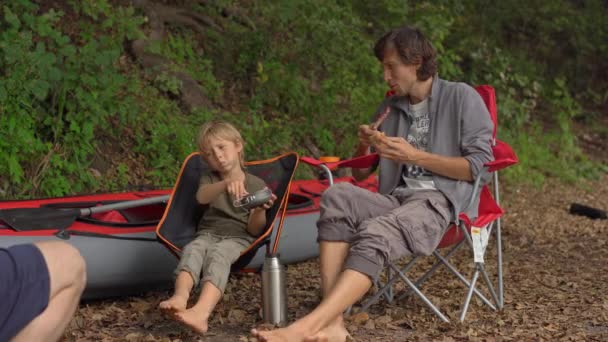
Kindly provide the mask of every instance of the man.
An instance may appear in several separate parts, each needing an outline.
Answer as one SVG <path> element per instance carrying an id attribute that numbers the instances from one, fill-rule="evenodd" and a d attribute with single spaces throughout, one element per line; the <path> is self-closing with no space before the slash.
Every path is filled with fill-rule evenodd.
<path id="1" fill-rule="evenodd" d="M 384 69 L 384 78 L 393 95 L 385 99 L 379 107 L 376 118 L 387 116 L 376 131 L 376 124 L 359 126 L 359 143 L 355 155 L 359 156 L 371 153 L 372 148 L 379 154 L 379 193 L 375 193 L 344 183 L 336 184 L 324 193 L 321 204 L 321 214 L 318 223 L 318 238 L 320 245 L 320 264 L 323 301 L 310 313 L 285 328 L 272 331 L 252 330 L 252 334 L 263 341 L 345 341 L 348 335 L 343 322 L 343 311 L 355 303 L 367 292 L 387 261 L 410 255 L 429 255 L 436 247 L 449 224 L 463 208 L 473 189 L 472 181 L 483 169 L 483 164 L 492 160 L 491 139 L 493 126 L 483 101 L 474 89 L 466 84 L 450 82 L 440 79 L 436 73 L 436 54 L 430 43 L 418 29 L 403 27 L 389 32 L 376 43 L 374 50 Z M 352 171 L 358 180 L 369 176 L 373 168 Z M 472 217 L 477 216 L 475 203 L 467 213 Z"/>
<path id="2" fill-rule="evenodd" d="M 16 245 L 8 248 L 0 248 L 0 341 L 58 341 L 74 315 L 86 282 L 85 264 L 84 260 L 76 248 L 66 243 L 57 241 L 47 241 L 33 244 Z"/>

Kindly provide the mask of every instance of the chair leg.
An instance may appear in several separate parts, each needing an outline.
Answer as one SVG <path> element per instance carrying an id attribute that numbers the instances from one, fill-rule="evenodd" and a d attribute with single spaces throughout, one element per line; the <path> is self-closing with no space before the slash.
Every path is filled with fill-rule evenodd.
<path id="1" fill-rule="evenodd" d="M 484 266 L 482 263 L 478 263 L 477 267 L 480 270 L 482 274 L 487 287 L 497 307 L 500 307 L 500 302 L 493 285 L 489 278 Z"/>
<path id="2" fill-rule="evenodd" d="M 437 261 L 428 271 L 419 278 L 418 278 L 414 284 L 418 287 L 423 283 L 436 271 L 438 267 L 442 265 L 441 261 Z M 445 258 L 447 259 L 451 257 L 463 244 L 464 240 L 455 245 L 446 255 Z M 397 300 L 401 300 L 408 296 L 412 293 L 411 289 L 398 296 Z M 439 259 L 440 254 L 436 250 L 432 253 Z"/>
<path id="3" fill-rule="evenodd" d="M 499 304 L 498 305 L 499 309 L 502 309 L 504 306 L 504 295 L 503 272 L 502 247 L 501 232 L 501 218 L 499 217 L 496 222 L 497 224 L 496 229 L 497 251 L 497 267 L 498 289 Z M 498 176 L 498 172 L 493 172 L 494 192 L 494 197 L 497 204 L 500 205 L 499 183 Z"/>
<path id="4" fill-rule="evenodd" d="M 428 271 L 413 284 L 418 287 L 431 275 L 435 272 L 438 267 L 443 264 L 453 274 L 467 287 L 469 293 L 465 302 L 465 306 L 463 310 L 462 319 L 464 319 L 464 315 L 466 315 L 472 294 L 476 295 L 487 305 L 493 310 L 497 310 L 497 307 L 500 307 L 500 301 L 482 263 L 476 264 L 475 268 L 474 281 L 470 282 L 451 264 L 448 260 L 457 249 L 461 247 L 465 240 L 467 241 L 472 249 L 472 239 L 469 233 L 463 228 L 466 239 L 462 241 L 454 247 L 443 257 L 438 251 L 434 251 L 433 254 L 438 260 L 429 271 Z M 480 272 L 481 272 L 488 289 L 494 301 L 495 305 L 478 290 L 475 285 Z M 396 299 L 400 300 L 409 295 L 414 291 L 411 289 L 406 292 Z M 492 227 L 486 227 L 491 233 Z"/>
<path id="5" fill-rule="evenodd" d="M 500 303 L 493 286 L 486 272 L 482 262 L 475 262 L 475 270 L 467 296 L 463 308 L 461 315 L 461 321 L 463 321 L 467 311 L 473 292 L 476 290 L 475 287 L 478 276 L 480 272 L 482 273 L 487 286 L 495 302 L 497 307 L 500 306 Z M 463 227 L 463 232 L 469 244 L 471 249 L 474 250 L 472 238 L 469 232 Z"/>
<path id="6" fill-rule="evenodd" d="M 438 251 L 434 251 L 433 254 L 438 260 L 429 270 L 414 283 L 417 288 L 432 275 L 440 265 L 445 265 L 448 270 L 453 274 L 468 288 L 470 288 L 470 284 L 466 278 L 447 260 L 464 244 L 464 240 L 455 246 L 443 257 Z M 496 310 L 496 306 L 488 299 L 478 290 L 474 287 L 473 293 L 478 296 L 481 300 L 493 310 Z M 401 300 L 406 297 L 410 295 L 414 290 L 410 289 L 398 297 L 397 300 Z"/>
<path id="7" fill-rule="evenodd" d="M 478 277 L 479 273 L 481 273 L 486 283 L 486 285 L 498 307 L 499 302 L 495 291 L 482 263 L 476 263 L 476 268 L 469 289 L 460 317 L 460 322 L 464 321 L 465 316 L 468 310 L 469 305 L 473 292 L 476 291 L 475 285 Z M 495 310 L 496 310 L 491 304 L 490 306 Z"/>
<path id="8" fill-rule="evenodd" d="M 449 271 L 457 277 L 467 288 L 471 289 L 471 285 L 465 277 L 450 263 L 442 257 L 441 256 L 437 256 L 443 263 Z M 496 307 L 492 304 L 490 300 L 488 299 L 480 292 L 474 287 L 472 287 L 473 289 L 473 293 L 478 296 L 481 300 L 493 310 L 496 310 Z"/>
<path id="9" fill-rule="evenodd" d="M 367 311 L 371 305 L 375 304 L 379 299 L 380 297 L 384 296 L 386 291 L 390 291 L 392 290 L 392 286 L 396 279 L 398 279 L 397 277 L 393 277 L 383 286 L 371 297 L 364 303 L 360 309 L 361 313 Z"/>
<path id="10" fill-rule="evenodd" d="M 392 301 L 392 286 L 395 281 L 399 279 L 396 275 L 391 277 L 390 273 L 391 267 L 387 267 L 388 276 L 386 284 L 379 289 L 376 293 L 363 304 L 360 310 L 362 312 L 366 311 L 371 305 L 375 304 L 380 297 L 384 295 L 386 291 L 391 291 L 390 297 L 390 301 Z M 411 260 L 403 267 L 402 272 L 407 272 L 415 263 L 418 258 L 419 257 L 415 257 Z M 379 287 L 380 283 L 376 281 L 376 285 Z"/>
<path id="11" fill-rule="evenodd" d="M 465 318 L 466 313 L 467 313 L 470 301 L 475 287 L 479 272 L 480 271 L 476 270 L 473 275 L 473 277 L 470 284 L 469 290 L 462 309 L 460 317 L 460 321 L 463 322 Z"/>
<path id="12" fill-rule="evenodd" d="M 441 320 L 445 322 L 449 322 L 448 318 L 440 312 L 436 306 L 416 287 L 414 283 L 413 283 L 397 268 L 394 265 L 390 264 L 390 267 L 395 271 L 396 271 L 403 281 L 420 297 L 423 301 Z"/>
<path id="13" fill-rule="evenodd" d="M 393 286 L 391 286 L 384 292 L 384 296 L 387 302 L 390 303 L 393 301 L 394 296 L 393 291 L 394 293 L 394 289 Z M 390 267 L 387 267 L 386 269 L 386 273 L 387 279 L 391 279 L 393 277 L 392 272 Z"/>
<path id="14" fill-rule="evenodd" d="M 379 280 L 375 280 L 374 285 L 378 290 L 374 297 L 372 297 L 375 301 L 379 299 L 379 297 L 384 297 L 387 303 L 392 303 L 394 295 L 393 294 L 393 288 L 392 286 L 393 282 L 387 282 L 387 284 L 383 286 Z M 394 277 L 391 274 L 391 269 L 388 267 L 385 268 L 386 276 L 386 280 L 390 280 Z M 373 303 L 369 303 L 371 299 L 366 302 L 366 306 L 365 310 Z M 360 311 L 364 311 L 363 307 Z"/>
<path id="15" fill-rule="evenodd" d="M 504 295 L 503 272 L 503 264 L 502 253 L 501 230 L 501 224 L 500 217 L 497 221 L 496 237 L 497 241 L 497 269 L 498 287 L 499 309 L 502 309 L 504 306 Z"/>

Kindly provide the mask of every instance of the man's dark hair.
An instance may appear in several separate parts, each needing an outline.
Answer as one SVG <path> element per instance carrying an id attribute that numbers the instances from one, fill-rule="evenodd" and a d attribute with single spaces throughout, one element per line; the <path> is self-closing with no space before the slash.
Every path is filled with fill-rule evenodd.
<path id="1" fill-rule="evenodd" d="M 417 64 L 421 65 L 417 72 L 417 76 L 419 80 L 423 81 L 435 75 L 437 71 L 436 52 L 429 40 L 425 37 L 419 29 L 406 26 L 391 30 L 377 41 L 374 47 L 374 52 L 379 61 L 383 61 L 386 53 L 392 49 L 396 51 L 403 63 L 410 65 Z"/>

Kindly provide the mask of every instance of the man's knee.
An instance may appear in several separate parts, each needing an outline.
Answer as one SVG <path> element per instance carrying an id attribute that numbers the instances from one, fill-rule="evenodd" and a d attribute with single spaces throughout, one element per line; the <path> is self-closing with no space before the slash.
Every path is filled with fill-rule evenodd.
<path id="1" fill-rule="evenodd" d="M 341 182 L 329 187 L 323 194 L 320 203 L 320 221 L 327 221 L 325 220 L 333 221 L 350 216 L 352 211 L 350 209 L 353 204 L 352 200 L 356 198 L 353 194 L 354 186 L 349 183 Z"/>
<path id="2" fill-rule="evenodd" d="M 365 260 L 370 261 L 374 271 L 381 269 L 384 264 L 390 259 L 391 247 L 391 238 L 387 233 L 387 227 L 376 219 L 370 219 L 364 221 L 361 225 L 361 229 L 355 234 L 349 250 L 349 254 L 361 256 Z M 365 272 L 362 272 L 372 276 L 369 270 Z M 392 237 L 396 240 L 400 240 L 396 237 Z M 367 265 L 364 269 L 370 269 Z M 392 243 L 398 243 L 400 242 L 392 241 Z M 360 260 L 357 264 L 362 264 Z"/>
<path id="3" fill-rule="evenodd" d="M 335 184 L 327 189 L 323 194 L 321 200 L 321 204 L 326 206 L 332 204 L 339 203 L 343 203 L 346 199 L 350 198 L 349 193 L 351 193 L 355 186 L 349 183 L 345 182 L 341 182 Z"/>
<path id="4" fill-rule="evenodd" d="M 70 285 L 83 288 L 86 282 L 86 263 L 79 250 L 70 244 L 59 241 L 43 241 L 35 244 L 40 250 L 46 260 L 48 269 L 52 280 L 56 279 L 67 284 L 62 285 Z"/>

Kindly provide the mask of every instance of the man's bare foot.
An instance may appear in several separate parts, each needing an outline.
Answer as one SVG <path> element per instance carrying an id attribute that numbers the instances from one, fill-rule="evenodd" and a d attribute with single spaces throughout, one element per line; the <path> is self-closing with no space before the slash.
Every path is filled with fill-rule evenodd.
<path id="1" fill-rule="evenodd" d="M 183 296 L 175 294 L 170 298 L 164 301 L 159 304 L 159 309 L 165 312 L 170 314 L 185 310 L 187 306 L 188 297 Z"/>
<path id="2" fill-rule="evenodd" d="M 343 324 L 331 324 L 316 334 L 308 337 L 303 340 L 306 342 L 343 342 L 347 341 L 347 338 L 350 338 L 350 335 L 346 329 Z"/>
<path id="3" fill-rule="evenodd" d="M 186 325 L 194 331 L 199 334 L 205 334 L 208 330 L 208 322 L 209 314 L 204 312 L 196 311 L 198 310 L 188 309 L 190 310 L 179 311 L 175 313 L 175 318 L 179 321 Z"/>
<path id="4" fill-rule="evenodd" d="M 266 342 L 300 342 L 304 341 L 305 332 L 299 331 L 294 326 L 288 326 L 287 328 L 283 328 L 274 330 L 266 331 L 256 329 L 252 329 L 251 332 L 252 336 L 256 337 L 259 341 Z"/>

